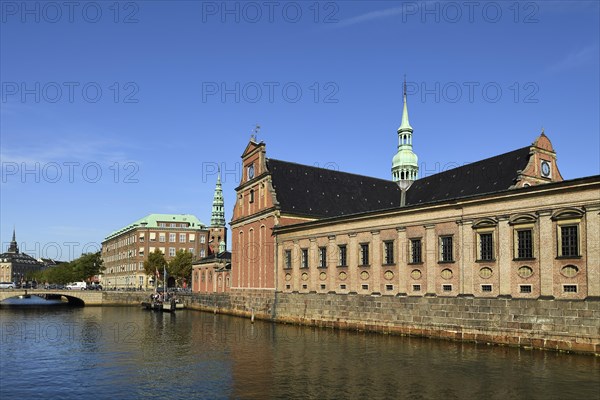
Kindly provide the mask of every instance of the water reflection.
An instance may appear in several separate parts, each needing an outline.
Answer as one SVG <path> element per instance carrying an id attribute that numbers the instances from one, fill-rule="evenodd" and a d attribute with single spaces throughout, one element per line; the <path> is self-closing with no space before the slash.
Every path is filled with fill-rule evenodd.
<path id="1" fill-rule="evenodd" d="M 97 398 L 227 398 L 256 399 L 279 398 L 381 398 L 446 399 L 597 398 L 600 391 L 600 360 L 595 357 L 401 337 L 274 324 L 220 315 L 188 311 L 171 314 L 146 311 L 136 308 L 62 308 L 49 310 L 1 309 L 0 314 L 2 327 L 0 367 L 0 398 L 78 398 L 92 394 Z"/>

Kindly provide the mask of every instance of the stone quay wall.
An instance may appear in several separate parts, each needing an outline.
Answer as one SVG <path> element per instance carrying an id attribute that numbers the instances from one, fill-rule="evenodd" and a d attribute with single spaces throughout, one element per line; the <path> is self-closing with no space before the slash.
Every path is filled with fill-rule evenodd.
<path id="1" fill-rule="evenodd" d="M 456 297 L 416 297 L 376 296 L 352 294 L 285 293 L 261 290 L 233 290 L 229 293 L 209 294 L 196 294 L 181 296 L 187 308 L 286 323 L 341 329 L 355 330 L 482 343 L 488 343 L 528 348 L 548 349 L 600 355 L 600 299 L 582 300 L 558 300 Z M 145 298 L 146 294 L 107 292 L 107 304 L 138 304 Z"/>

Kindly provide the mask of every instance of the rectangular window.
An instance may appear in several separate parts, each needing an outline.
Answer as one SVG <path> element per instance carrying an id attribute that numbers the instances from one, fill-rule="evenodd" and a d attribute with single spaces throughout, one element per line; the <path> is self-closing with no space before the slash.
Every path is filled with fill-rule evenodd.
<path id="1" fill-rule="evenodd" d="M 479 234 L 480 244 L 480 260 L 490 261 L 494 259 L 493 237 L 493 233 L 483 233 Z"/>
<path id="2" fill-rule="evenodd" d="M 189 242 L 194 242 L 195 240 L 195 235 L 194 233 L 190 233 L 189 236 Z"/>
<path id="3" fill-rule="evenodd" d="M 319 250 L 319 267 L 322 268 L 326 268 L 327 266 L 327 251 L 326 247 L 320 247 Z"/>
<path id="4" fill-rule="evenodd" d="M 444 284 L 443 286 L 442 284 L 442 289 L 445 293 L 446 292 L 452 291 L 452 285 L 448 284 Z"/>
<path id="5" fill-rule="evenodd" d="M 387 241 L 385 242 L 384 243 L 384 249 L 385 263 L 388 264 L 393 264 L 394 262 L 394 242 L 392 241 Z"/>
<path id="6" fill-rule="evenodd" d="M 421 285 L 419 284 L 414 284 L 412 285 L 413 291 L 417 292 L 421 291 Z"/>
<path id="7" fill-rule="evenodd" d="M 200 257 L 205 257 L 205 249 L 201 249 L 200 252 Z"/>
<path id="8" fill-rule="evenodd" d="M 347 250 L 346 245 L 339 245 L 338 248 L 339 257 L 338 262 L 338 266 L 347 266 Z"/>
<path id="9" fill-rule="evenodd" d="M 156 242 L 156 234 L 155 232 L 151 232 L 150 235 L 150 241 L 154 242 L 155 240 Z"/>
<path id="10" fill-rule="evenodd" d="M 369 245 L 368 243 L 364 243 L 360 245 L 360 258 L 361 264 L 359 264 L 364 266 L 369 265 Z"/>
<path id="11" fill-rule="evenodd" d="M 411 242 L 411 263 L 422 263 L 422 250 L 421 239 L 412 239 Z"/>
<path id="12" fill-rule="evenodd" d="M 189 248 L 188 250 L 191 254 L 195 254 L 194 248 Z"/>
<path id="13" fill-rule="evenodd" d="M 174 247 L 169 247 L 169 255 L 170 257 L 174 257 L 176 252 Z"/>
<path id="14" fill-rule="evenodd" d="M 301 252 L 301 268 L 308 268 L 308 249 L 302 249 Z"/>
<path id="15" fill-rule="evenodd" d="M 362 284 L 361 286 L 362 290 L 367 290 L 369 289 L 369 285 L 367 284 Z"/>
<path id="16" fill-rule="evenodd" d="M 166 238 L 165 233 L 159 233 L 159 242 L 165 242 L 166 240 Z"/>
<path id="17" fill-rule="evenodd" d="M 578 225 L 571 225 L 569 226 L 561 226 L 560 229 L 561 237 L 561 241 L 560 245 L 561 251 L 560 255 L 566 257 L 574 257 L 579 256 L 578 243 Z"/>
<path id="18" fill-rule="evenodd" d="M 566 293 L 577 293 L 577 286 L 575 285 L 563 285 L 563 292 Z"/>
<path id="19" fill-rule="evenodd" d="M 453 236 L 441 236 L 440 239 L 440 261 L 445 262 L 449 262 L 453 261 Z"/>
<path id="20" fill-rule="evenodd" d="M 484 292 L 492 292 L 492 285 L 481 285 L 481 291 Z"/>
<path id="21" fill-rule="evenodd" d="M 169 242 L 172 243 L 176 242 L 176 234 L 174 233 L 169 233 Z"/>
<path id="22" fill-rule="evenodd" d="M 326 285 L 324 284 L 320 284 L 320 288 L 321 290 L 325 290 L 326 289 Z"/>
<path id="23" fill-rule="evenodd" d="M 291 261 L 292 261 L 292 257 L 291 250 L 285 250 L 285 268 L 288 269 L 292 268 Z"/>
<path id="24" fill-rule="evenodd" d="M 172 223 L 171 222 L 170 227 L 177 227 L 177 224 L 176 223 Z"/>
<path id="25" fill-rule="evenodd" d="M 526 229 L 522 230 L 517 230 L 517 258 L 533 258 L 533 251 L 532 230 L 530 229 Z"/>
<path id="26" fill-rule="evenodd" d="M 303 284 L 302 287 L 302 289 L 307 289 L 307 284 Z"/>
<path id="27" fill-rule="evenodd" d="M 389 284 L 386 284 L 386 291 L 393 291 L 393 285 Z"/>
<path id="28" fill-rule="evenodd" d="M 205 242 L 206 244 L 206 236 L 202 235 L 200 235 L 200 243 L 204 244 Z"/>
<path id="29" fill-rule="evenodd" d="M 520 285 L 520 293 L 530 293 L 532 292 L 532 288 L 531 285 Z"/>
<path id="30" fill-rule="evenodd" d="M 166 227 L 166 223 L 162 222 L 160 222 L 159 225 L 159 227 Z"/>
<path id="31" fill-rule="evenodd" d="M 184 233 L 180 233 L 179 236 L 179 242 L 181 243 L 185 243 L 186 241 L 186 234 Z"/>
<path id="32" fill-rule="evenodd" d="M 341 284 L 340 287 L 341 290 L 346 290 L 346 284 Z"/>
<path id="33" fill-rule="evenodd" d="M 286 288 L 288 291 L 291 287 L 291 285 L 290 284 L 286 284 Z"/>

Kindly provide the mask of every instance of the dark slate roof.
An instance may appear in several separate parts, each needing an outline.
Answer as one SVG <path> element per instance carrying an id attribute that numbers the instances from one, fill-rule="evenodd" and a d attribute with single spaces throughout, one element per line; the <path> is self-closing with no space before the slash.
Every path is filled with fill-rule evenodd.
<path id="1" fill-rule="evenodd" d="M 317 217 L 331 217 L 387 209 L 399 206 L 400 202 L 400 192 L 396 184 L 392 181 L 310 166 L 272 159 L 267 159 L 267 166 L 272 178 L 272 183 L 282 212 Z"/>
<path id="2" fill-rule="evenodd" d="M 513 151 L 469 164 L 420 179 L 415 181 L 406 193 L 406 205 L 412 205 L 421 204 L 495 192 L 508 189 L 514 184 L 518 175 L 517 171 L 525 169 L 529 159 L 530 146 L 527 146 Z"/>
<path id="3" fill-rule="evenodd" d="M 7 260 L 4 262 L 10 262 L 19 265 L 31 265 L 39 267 L 44 265 L 38 261 L 38 260 L 32 257 L 25 253 L 15 252 L 6 252 L 1 254 L 0 255 L 0 261 Z"/>

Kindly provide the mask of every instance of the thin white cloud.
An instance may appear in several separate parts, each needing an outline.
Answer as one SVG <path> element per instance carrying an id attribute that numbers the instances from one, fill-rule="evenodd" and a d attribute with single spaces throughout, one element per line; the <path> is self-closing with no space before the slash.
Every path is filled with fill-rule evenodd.
<path id="1" fill-rule="evenodd" d="M 338 28 L 345 27 L 371 21 L 390 17 L 400 15 L 404 12 L 405 8 L 404 6 L 381 10 L 373 11 L 347 19 L 343 20 L 333 26 Z"/>
<path id="2" fill-rule="evenodd" d="M 121 150 L 127 146 L 113 140 L 97 137 L 86 137 L 76 136 L 69 138 L 62 138 L 34 143 L 28 142 L 26 146 L 17 146 L 3 145 L 0 151 L 0 160 L 4 163 L 24 163 L 28 164 L 71 161 L 76 162 L 110 162 L 135 161 L 128 157 L 126 153 Z M 54 135 L 50 134 L 44 137 L 50 138 Z"/>
<path id="3" fill-rule="evenodd" d="M 570 53 L 561 60 L 554 64 L 548 67 L 546 70 L 547 73 L 552 74 L 572 69 L 586 64 L 594 60 L 598 60 L 599 50 L 598 45 L 589 45 L 575 52 Z"/>

